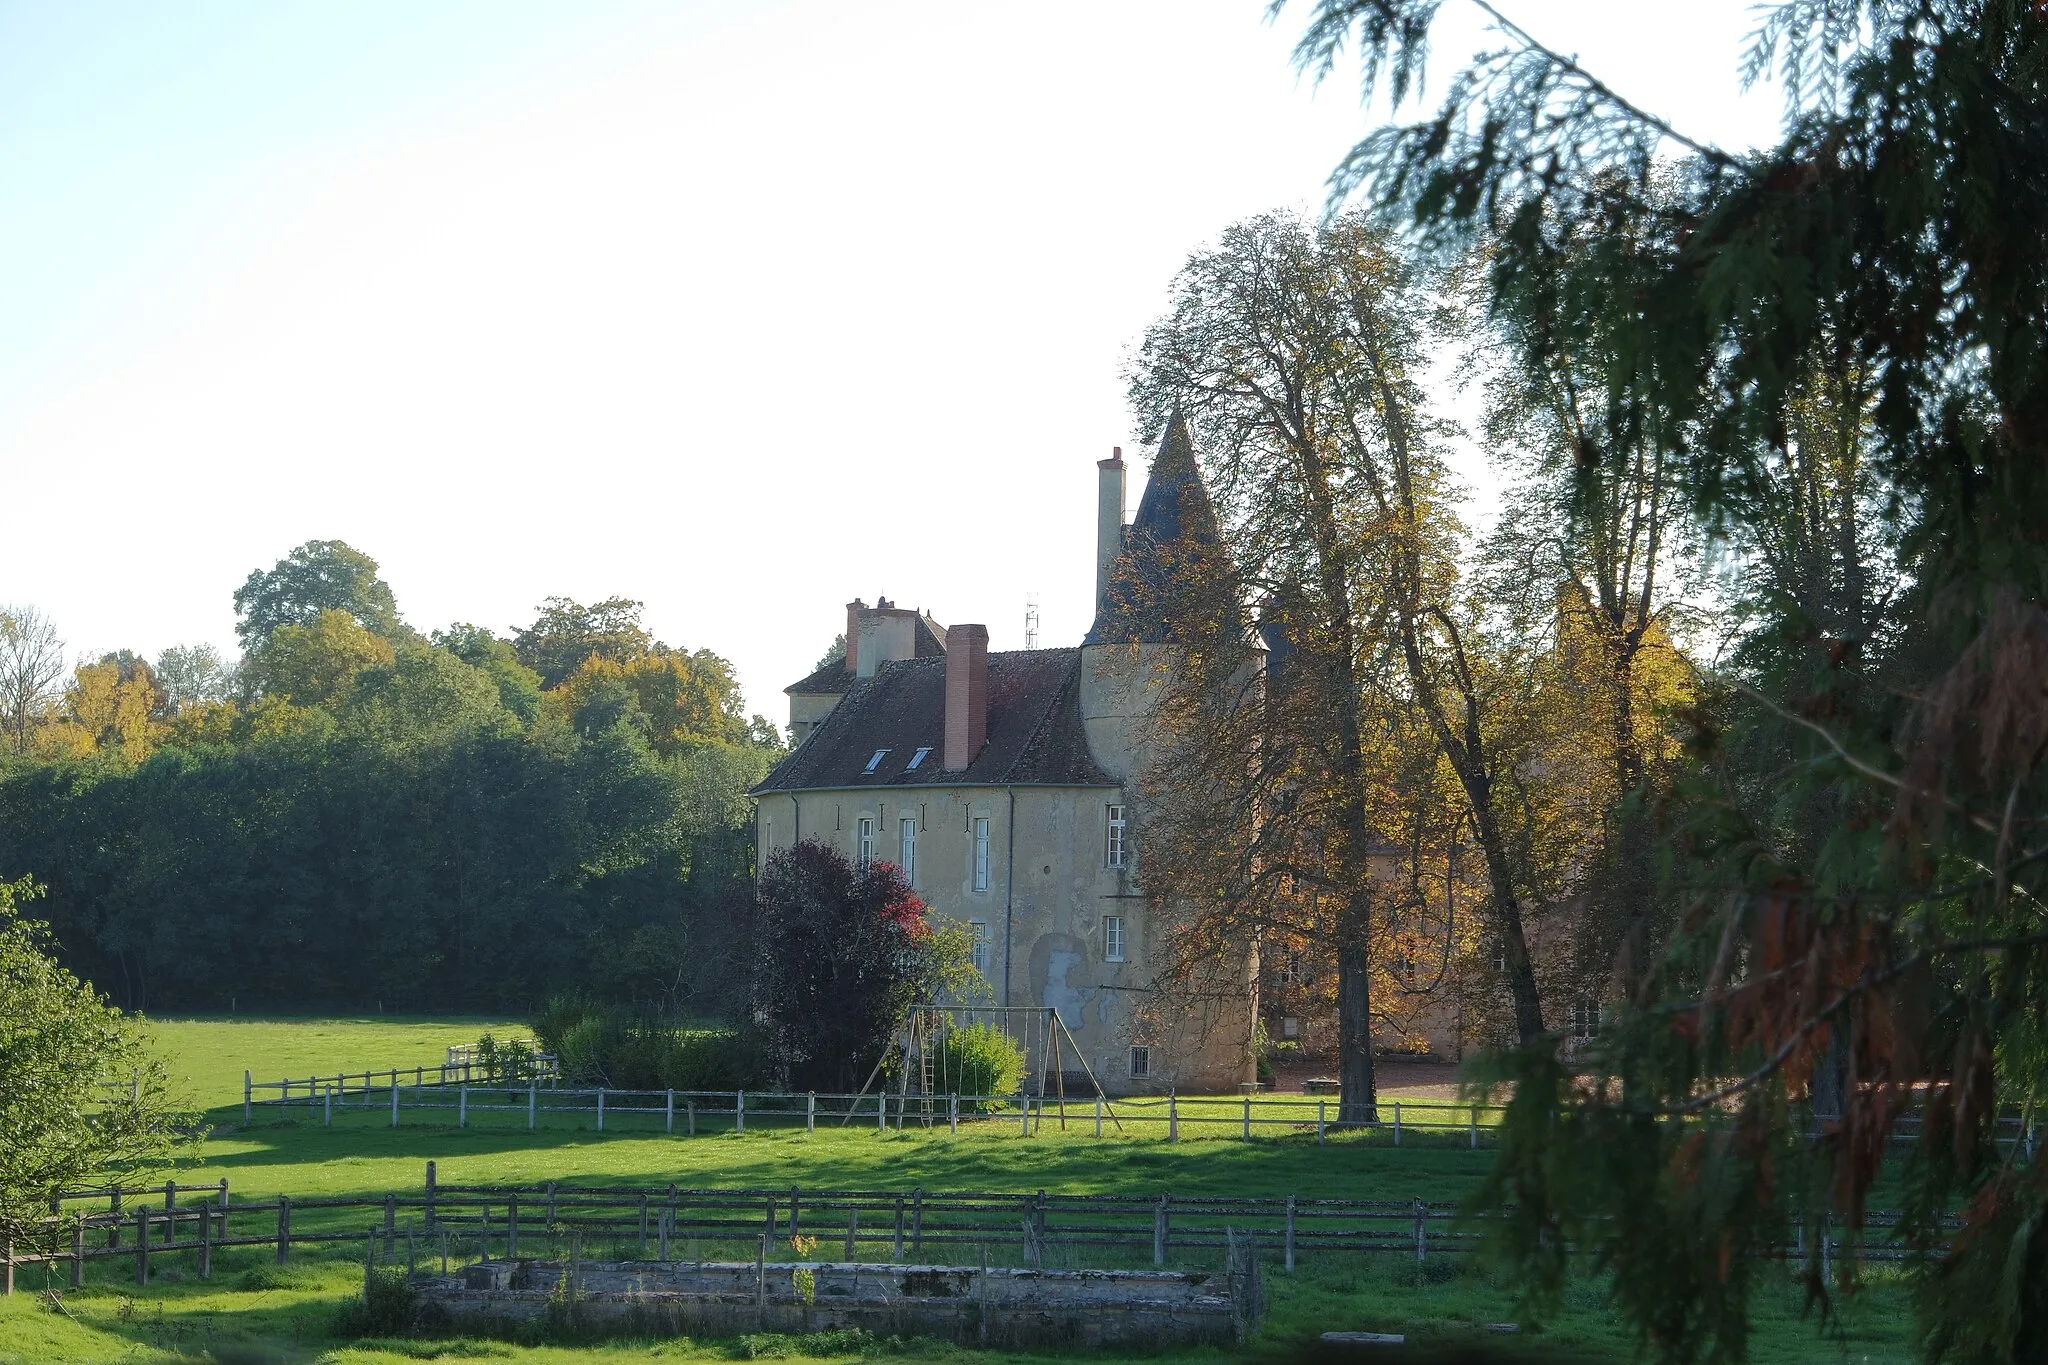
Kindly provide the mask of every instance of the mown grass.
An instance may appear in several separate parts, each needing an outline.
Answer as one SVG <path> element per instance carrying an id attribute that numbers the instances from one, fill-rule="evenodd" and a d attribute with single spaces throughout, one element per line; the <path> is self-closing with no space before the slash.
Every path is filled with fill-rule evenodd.
<path id="1" fill-rule="evenodd" d="M 658 1120 L 611 1118 L 600 1135 L 592 1117 L 562 1116 L 530 1134 L 520 1118 L 462 1129 L 407 1113 L 401 1128 L 388 1127 L 388 1109 L 344 1110 L 325 1128 L 316 1110 L 264 1115 L 241 1126 L 241 1069 L 276 1076 L 434 1063 L 449 1042 L 470 1041 L 486 1027 L 506 1033 L 502 1020 L 368 1020 L 358 1021 L 178 1021 L 158 1026 L 158 1039 L 207 1103 L 217 1130 L 188 1180 L 227 1178 L 236 1198 L 343 1196 L 419 1190 L 430 1159 L 444 1184 L 632 1181 L 676 1185 L 827 1188 L 1287 1195 L 1441 1201 L 1462 1198 L 1488 1168 L 1489 1150 L 1471 1151 L 1462 1135 L 1409 1135 L 1398 1149 L 1385 1133 L 1336 1135 L 1319 1147 L 1311 1130 L 1244 1143 L 1225 1120 L 1235 1100 L 1223 1101 L 1215 1124 L 1183 1125 L 1183 1141 L 1093 1135 L 1090 1121 L 1020 1137 L 1012 1122 L 971 1125 L 954 1139 L 942 1127 L 879 1134 L 871 1127 L 702 1131 L 696 1139 L 660 1134 Z M 807 1343 L 783 1341 L 646 1341 L 530 1346 L 488 1341 L 349 1343 L 333 1336 L 333 1319 L 362 1282 L 357 1246 L 298 1250 L 282 1273 L 266 1248 L 221 1251 L 213 1280 L 198 1283 L 186 1252 L 159 1256 L 148 1288 L 136 1288 L 127 1256 L 92 1262 L 86 1289 L 64 1293 L 65 1315 L 39 1306 L 43 1269 L 23 1267 L 20 1293 L 0 1308 L 0 1365 L 43 1361 L 359 1365 L 422 1359 L 503 1359 L 529 1365 L 665 1359 L 725 1359 L 802 1352 Z M 1482 1351 L 1485 1359 L 1622 1362 L 1636 1357 L 1636 1344 L 1593 1281 L 1572 1286 L 1560 1316 L 1543 1334 L 1493 1335 L 1486 1325 L 1516 1320 L 1515 1294 L 1483 1267 L 1436 1256 L 1419 1275 L 1411 1254 L 1305 1254 L 1293 1276 L 1269 1268 L 1267 1331 L 1243 1351 L 1176 1352 L 1174 1359 L 1291 1359 L 1326 1329 L 1400 1332 L 1419 1344 Z M 1759 1299 L 1751 1358 L 1767 1365 L 1828 1359 L 1902 1364 L 1911 1358 L 1903 1290 L 1878 1275 L 1830 1336 L 1805 1317 L 1797 1288 L 1775 1276 Z M 811 1341 L 817 1359 L 843 1360 L 899 1354 L 1002 1365 L 1056 1357 L 871 1341 L 856 1353 Z M 307 1209 L 295 1229 L 326 1222 Z"/>

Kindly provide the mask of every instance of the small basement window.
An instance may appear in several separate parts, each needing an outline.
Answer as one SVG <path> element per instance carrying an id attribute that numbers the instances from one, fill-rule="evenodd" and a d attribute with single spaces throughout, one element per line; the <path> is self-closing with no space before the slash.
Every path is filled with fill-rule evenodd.
<path id="1" fill-rule="evenodd" d="M 918 747 L 906 766 L 908 769 L 917 769 L 925 759 L 932 751 L 930 747 Z"/>
<path id="2" fill-rule="evenodd" d="M 890 750 L 884 748 L 876 750 L 864 769 L 864 773 L 874 773 Z"/>

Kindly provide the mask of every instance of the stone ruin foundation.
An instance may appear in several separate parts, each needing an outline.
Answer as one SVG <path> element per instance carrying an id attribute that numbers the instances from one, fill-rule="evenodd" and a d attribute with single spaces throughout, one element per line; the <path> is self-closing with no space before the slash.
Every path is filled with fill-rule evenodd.
<path id="1" fill-rule="evenodd" d="M 753 1332 L 804 1333 L 855 1326 L 879 1335 L 932 1336 L 972 1345 L 1154 1348 L 1189 1344 L 1234 1342 L 1255 1327 L 1260 1308 L 1256 1268 L 1248 1274 L 1144 1270 L 993 1268 L 865 1263 L 633 1261 L 629 1262 L 515 1260 L 485 1261 L 443 1276 L 419 1276 L 413 1285 L 423 1307 L 443 1313 L 459 1328 L 516 1333 L 545 1324 L 590 1335 L 736 1335 Z"/>

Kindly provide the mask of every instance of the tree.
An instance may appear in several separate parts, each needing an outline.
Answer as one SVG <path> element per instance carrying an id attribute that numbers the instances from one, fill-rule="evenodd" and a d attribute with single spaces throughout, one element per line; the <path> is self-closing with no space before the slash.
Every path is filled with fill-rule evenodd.
<path id="1" fill-rule="evenodd" d="M 1493 933 L 1507 957 L 1518 1029 L 1526 1038 L 1542 1032 L 1540 1008 L 1497 796 L 1499 766 L 1489 747 L 1469 624 L 1455 612 L 1457 524 L 1447 505 L 1445 464 L 1414 380 L 1427 296 L 1385 236 L 1354 216 L 1315 228 L 1282 213 L 1231 227 L 1216 250 L 1197 254 L 1181 275 L 1170 312 L 1148 331 L 1132 381 L 1133 404 L 1158 420 L 1177 407 L 1198 422 L 1231 558 L 1228 574 L 1175 571 L 1181 581 L 1206 582 L 1209 648 L 1192 649 L 1178 691 L 1191 689 L 1165 763 L 1168 791 L 1207 786 L 1189 809 L 1226 802 L 1239 812 L 1231 827 L 1257 832 L 1236 842 L 1240 894 L 1285 895 L 1295 906 L 1332 903 L 1346 1116 L 1371 1116 L 1370 1018 L 1375 863 L 1386 861 L 1386 829 L 1407 827 L 1383 795 L 1415 772 L 1417 757 L 1392 745 L 1415 715 L 1462 785 L 1487 868 Z M 1255 740 L 1207 701 L 1240 690 L 1243 598 L 1260 599 L 1269 649 L 1263 713 L 1222 702 L 1271 732 Z"/>
<path id="2" fill-rule="evenodd" d="M 755 924 L 754 1021 L 786 1087 L 849 1092 L 862 1083 L 914 1006 L 963 988 L 973 972 L 967 926 L 933 918 L 895 865 L 878 861 L 858 868 L 826 845 L 806 840 L 773 852 L 761 871 Z"/>
<path id="3" fill-rule="evenodd" d="M 169 646 L 160 653 L 154 671 L 167 710 L 174 716 L 191 707 L 226 702 L 235 692 L 235 678 L 213 645 Z"/>
<path id="4" fill-rule="evenodd" d="M 1788 0 L 1765 13 L 1746 76 L 1779 75 L 1788 103 L 1779 144 L 1740 156 L 1685 135 L 1495 13 L 1502 42 L 1453 82 L 1433 118 L 1372 134 L 1336 172 L 1336 191 L 1366 190 L 1425 247 L 1451 254 L 1486 245 L 1489 310 L 1510 323 L 1529 374 L 1605 312 L 1629 380 L 1616 397 L 1662 460 L 1695 524 L 1749 558 L 1740 651 L 1694 714 L 1690 772 L 1666 810 L 1679 914 L 1669 939 L 1647 954 L 1580 1082 L 1540 1047 L 1508 1063 L 1518 1083 L 1487 1203 L 1511 1207 L 1503 1242 L 1539 1306 L 1560 1291 L 1567 1247 L 1588 1249 L 1613 1268 L 1618 1303 L 1663 1359 L 1741 1358 L 1756 1267 L 1830 1220 L 1854 1230 L 1902 1119 L 1922 1125 L 1900 1236 L 1916 1250 L 1925 1350 L 1932 1360 L 2007 1361 L 2048 1353 L 2048 1166 L 1995 1144 L 1999 1112 L 2032 1113 L 2048 1093 L 2048 941 L 2038 910 L 2048 774 L 2048 243 L 2048 16 L 2030 0 L 1934 0 L 1912 5 Z M 1316 0 L 1299 56 L 1322 72 L 1349 45 L 1398 100 L 1413 88 L 1437 6 L 1429 0 Z M 1857 1257 L 1840 1256 L 1834 1285 L 1808 1275 L 1816 1300 L 1855 1279 Z M 1628 242 L 1628 252 L 1571 250 L 1573 241 Z M 1952 1240 L 1940 1218 L 1954 1207 L 1965 1225 Z"/>
<path id="5" fill-rule="evenodd" d="M 536 621 L 515 633 L 512 643 L 520 661 L 540 675 L 543 688 L 554 689 L 570 677 L 587 659 L 599 658 L 622 664 L 652 650 L 657 644 L 641 624 L 642 602 L 622 597 L 609 598 L 587 607 L 565 597 L 550 597 L 540 606 Z"/>
<path id="6" fill-rule="evenodd" d="M 140 1028 L 54 960 L 45 924 L 21 917 L 21 905 L 38 893 L 27 879 L 0 885 L 0 1236 L 16 1254 L 57 1251 L 58 1230 L 46 1223 L 53 1193 L 106 1181 L 111 1173 L 130 1181 L 164 1162 L 191 1139 L 194 1116 L 179 1113 L 167 1101 L 164 1065 L 147 1047 Z"/>
<path id="7" fill-rule="evenodd" d="M 286 625 L 309 626 L 326 610 L 345 612 L 362 629 L 392 641 L 409 634 L 399 617 L 392 589 L 378 576 L 378 562 L 339 540 L 306 542 L 266 571 L 253 570 L 234 596 L 238 635 L 246 654 L 260 653 L 275 631 Z"/>
<path id="8" fill-rule="evenodd" d="M 39 736 L 38 746 L 53 750 L 114 755 L 131 764 L 144 760 L 155 746 L 158 727 L 153 718 L 162 711 L 162 700 L 152 669 L 138 657 L 109 654 L 96 664 L 79 664 L 65 690 L 62 715 Z"/>
<path id="9" fill-rule="evenodd" d="M 356 675 L 366 669 L 388 667 L 395 658 L 393 646 L 340 607 L 321 610 L 308 624 L 290 622 L 277 626 L 267 635 L 265 647 L 249 659 L 245 670 L 258 690 L 301 707 L 331 705 L 342 700 Z"/>
<path id="10" fill-rule="evenodd" d="M 449 651 L 465 662 L 490 674 L 496 682 L 505 707 L 530 724 L 540 710 L 542 690 L 540 676 L 520 662 L 512 645 L 485 628 L 457 622 L 444 631 L 436 631 L 432 637 L 432 644 Z"/>
<path id="11" fill-rule="evenodd" d="M 52 699 L 52 687 L 64 671 L 63 646 L 53 622 L 32 606 L 0 607 L 0 709 L 0 716 L 17 755 L 28 752 L 30 731 Z"/>

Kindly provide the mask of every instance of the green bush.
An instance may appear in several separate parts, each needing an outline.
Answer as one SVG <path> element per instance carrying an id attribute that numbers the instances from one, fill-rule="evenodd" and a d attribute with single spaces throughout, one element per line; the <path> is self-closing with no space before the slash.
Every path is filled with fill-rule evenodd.
<path id="1" fill-rule="evenodd" d="M 339 1335 L 350 1337 L 407 1335 L 413 1328 L 418 1305 L 416 1293 L 405 1271 L 396 1267 L 378 1267 L 367 1272 L 363 1296 L 344 1305 L 337 1318 L 336 1329 Z"/>
<path id="2" fill-rule="evenodd" d="M 744 1036 L 731 1030 L 694 1027 L 624 1008 L 565 998 L 554 1000 L 534 1025 L 537 1040 L 556 1055 L 565 1081 L 626 1089 L 733 1090 L 761 1087 L 765 1071 L 756 1050 Z"/>
<path id="3" fill-rule="evenodd" d="M 1026 1060 L 1022 1047 L 996 1027 L 982 1022 L 946 1031 L 934 1083 L 943 1090 L 963 1095 L 1000 1096 L 1015 1094 L 1023 1077 Z"/>

